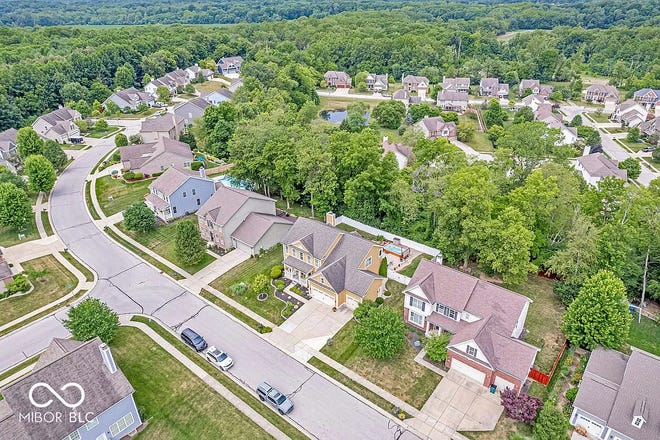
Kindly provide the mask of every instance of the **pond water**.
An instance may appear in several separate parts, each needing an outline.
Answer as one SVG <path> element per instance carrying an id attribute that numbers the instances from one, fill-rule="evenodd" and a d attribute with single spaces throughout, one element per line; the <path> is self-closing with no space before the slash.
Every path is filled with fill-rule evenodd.
<path id="1" fill-rule="evenodd" d="M 334 110 L 325 110 L 320 112 L 320 117 L 325 120 L 331 123 L 335 124 L 339 124 L 348 117 L 348 113 L 346 109 L 336 109 Z M 368 112 L 364 114 L 365 120 L 368 120 L 370 116 Z"/>

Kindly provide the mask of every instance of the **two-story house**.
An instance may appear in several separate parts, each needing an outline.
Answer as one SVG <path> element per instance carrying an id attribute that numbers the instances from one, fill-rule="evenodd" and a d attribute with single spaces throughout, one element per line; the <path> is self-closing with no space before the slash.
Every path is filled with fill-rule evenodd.
<path id="1" fill-rule="evenodd" d="M 327 71 L 324 75 L 324 79 L 327 87 L 342 88 L 352 88 L 352 80 L 350 76 L 346 72 L 340 71 Z"/>
<path id="2" fill-rule="evenodd" d="M 5 167 L 15 173 L 16 171 L 16 167 L 19 163 L 17 148 L 16 136 L 18 132 L 15 128 L 10 128 L 0 133 L 0 165 Z"/>
<path id="3" fill-rule="evenodd" d="M 116 363 L 109 347 L 97 337 L 85 342 L 55 338 L 41 355 L 30 373 L 6 386 L 1 392 L 4 399 L 0 401 L 0 438 L 16 440 L 38 440 L 51 439 L 74 440 L 120 440 L 135 435 L 142 422 L 133 397 L 134 389 Z"/>
<path id="4" fill-rule="evenodd" d="M 240 74 L 242 64 L 244 60 L 241 56 L 235 56 L 231 57 L 224 57 L 217 61 L 217 69 L 219 74 L 226 76 L 235 76 Z"/>
<path id="5" fill-rule="evenodd" d="M 480 81 L 479 92 L 479 96 L 483 96 L 496 97 L 502 99 L 508 97 L 509 91 L 509 85 L 505 83 L 500 83 L 498 78 L 482 78 Z"/>
<path id="6" fill-rule="evenodd" d="M 634 92 L 633 99 L 638 102 L 642 105 L 649 110 L 657 105 L 660 101 L 660 89 L 643 88 Z"/>
<path id="7" fill-rule="evenodd" d="M 616 87 L 610 85 L 600 84 L 592 84 L 583 92 L 585 101 L 603 103 L 605 107 L 604 112 L 608 114 L 613 112 L 616 104 L 619 103 L 620 95 Z"/>
<path id="8" fill-rule="evenodd" d="M 563 122 L 561 114 L 552 111 L 552 106 L 546 102 L 537 106 L 535 113 L 535 119 L 545 123 L 549 128 L 553 128 L 558 130 L 560 134 L 559 138 L 556 143 L 557 146 L 564 145 L 572 145 L 577 141 L 578 137 L 577 128 L 566 126 Z"/>
<path id="9" fill-rule="evenodd" d="M 366 80 L 366 85 L 369 90 L 379 93 L 383 91 L 388 89 L 388 74 L 382 74 L 382 75 L 371 73 L 367 73 Z"/>
<path id="10" fill-rule="evenodd" d="M 32 123 L 32 127 L 39 136 L 45 140 L 53 140 L 60 143 L 65 143 L 72 138 L 76 138 L 80 137 L 80 129 L 74 122 L 82 119 L 81 114 L 77 111 L 67 107 L 63 107 L 39 117 Z"/>
<path id="11" fill-rule="evenodd" d="M 174 167 L 170 167 L 161 175 L 149 185 L 149 193 L 145 199 L 145 204 L 155 213 L 157 217 L 166 222 L 197 211 L 215 192 L 215 182 L 207 178 L 203 167 L 198 172 Z"/>
<path id="12" fill-rule="evenodd" d="M 167 138 L 162 138 L 155 142 L 126 146 L 119 149 L 122 166 L 123 169 L 150 175 L 162 172 L 171 167 L 186 168 L 190 167 L 193 157 L 192 152 L 188 144 Z"/>
<path id="13" fill-rule="evenodd" d="M 157 94 L 158 87 L 166 87 L 172 95 L 176 94 L 183 87 L 190 83 L 189 73 L 181 69 L 176 69 L 175 71 L 169 72 L 163 76 L 149 82 L 144 88 L 145 92 L 155 97 Z"/>
<path id="14" fill-rule="evenodd" d="M 173 112 L 177 120 L 182 120 L 185 127 L 192 125 L 195 120 L 201 118 L 204 114 L 205 109 L 212 103 L 201 97 L 197 97 L 178 104 L 173 108 Z"/>
<path id="15" fill-rule="evenodd" d="M 210 244 L 222 249 L 236 248 L 254 255 L 258 254 L 261 249 L 267 250 L 278 243 L 290 228 L 292 221 L 283 216 L 278 216 L 274 200 L 261 194 L 244 189 L 226 186 L 218 182 L 214 193 L 197 211 L 198 223 L 201 236 Z"/>
<path id="16" fill-rule="evenodd" d="M 630 99 L 616 105 L 614 111 L 611 115 L 611 119 L 624 124 L 629 127 L 636 127 L 638 126 L 647 120 L 648 112 L 645 107 L 636 101 Z"/>
<path id="17" fill-rule="evenodd" d="M 448 90 L 443 90 L 437 94 L 437 106 L 442 109 L 446 111 L 452 111 L 462 113 L 467 109 L 468 103 L 468 92 L 463 92 Z"/>
<path id="18" fill-rule="evenodd" d="M 470 88 L 470 77 L 460 77 L 450 78 L 444 77 L 441 85 L 443 91 L 450 91 L 457 92 L 468 93 Z"/>
<path id="19" fill-rule="evenodd" d="M 530 90 L 532 95 L 536 95 L 541 96 L 545 99 L 548 99 L 549 95 L 552 93 L 553 89 L 550 85 L 542 85 L 539 80 L 529 79 L 523 79 L 520 83 L 518 93 L 518 95 L 522 97 L 526 90 Z"/>
<path id="20" fill-rule="evenodd" d="M 425 137 L 433 140 L 441 137 L 447 139 L 457 137 L 457 127 L 455 122 L 445 122 L 441 116 L 433 117 L 426 116 L 416 124 L 421 130 Z"/>
<path id="21" fill-rule="evenodd" d="M 660 116 L 644 122 L 639 125 L 639 127 L 641 134 L 647 136 L 651 136 L 656 133 L 660 132 Z"/>
<path id="22" fill-rule="evenodd" d="M 405 291 L 404 318 L 406 323 L 429 334 L 444 331 L 452 334 L 448 347 L 447 366 L 475 380 L 485 386 L 495 385 L 500 389 L 508 388 L 518 391 L 527 378 L 539 349 L 519 339 L 522 334 L 531 299 L 432 261 L 422 259 Z"/>
<path id="23" fill-rule="evenodd" d="M 178 140 L 185 127 L 185 119 L 175 114 L 168 113 L 164 115 L 148 118 L 141 122 L 141 126 L 140 133 L 144 142 L 154 142 L 164 138 Z"/>
<path id="24" fill-rule="evenodd" d="M 198 81 L 201 75 L 202 78 L 207 81 L 212 79 L 214 75 L 213 71 L 209 69 L 204 68 L 200 68 L 197 64 L 189 67 L 185 69 L 186 74 L 187 73 L 189 81 L 193 82 L 194 81 Z"/>
<path id="25" fill-rule="evenodd" d="M 407 75 L 402 78 L 402 82 L 403 90 L 409 92 L 416 92 L 418 96 L 424 99 L 427 93 L 430 86 L 429 78 L 423 76 Z"/>
<path id="26" fill-rule="evenodd" d="M 598 347 L 591 353 L 576 395 L 570 420 L 573 426 L 581 426 L 587 430 L 591 438 L 606 440 L 657 440 L 660 436 L 660 381 L 657 377 L 660 370 L 660 357 L 633 347 L 630 356 L 614 350 L 608 350 Z"/>
<path id="27" fill-rule="evenodd" d="M 122 112 L 136 111 L 140 105 L 145 105 L 149 107 L 154 106 L 155 100 L 153 96 L 146 92 L 142 92 L 133 87 L 122 90 L 119 90 L 113 93 L 103 102 L 102 106 L 106 109 L 109 102 L 112 102 L 117 105 Z"/>
<path id="28" fill-rule="evenodd" d="M 212 105 L 217 106 L 221 103 L 230 101 L 232 97 L 233 93 L 229 90 L 224 88 L 219 89 L 211 92 L 207 94 L 202 94 L 201 98 L 203 98 Z"/>
<path id="29" fill-rule="evenodd" d="M 364 299 L 374 300 L 385 291 L 386 278 L 378 275 L 380 263 L 383 257 L 383 248 L 370 241 L 324 223 L 305 218 L 298 218 L 282 241 L 284 257 L 284 276 L 307 289 L 312 297 L 330 306 L 338 307 L 344 304 L 351 308 L 357 307 Z M 335 214 L 328 213 L 328 217 L 331 222 Z"/>

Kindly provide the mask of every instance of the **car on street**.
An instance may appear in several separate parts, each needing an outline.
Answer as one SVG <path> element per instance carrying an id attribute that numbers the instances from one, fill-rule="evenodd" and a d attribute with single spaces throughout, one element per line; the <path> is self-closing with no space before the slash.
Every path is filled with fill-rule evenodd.
<path id="1" fill-rule="evenodd" d="M 266 382 L 261 382 L 256 389 L 259 399 L 266 402 L 278 410 L 281 415 L 289 414 L 292 411 L 294 406 L 292 401 L 278 390 L 270 385 Z"/>
<path id="2" fill-rule="evenodd" d="M 232 358 L 227 355 L 226 353 L 219 349 L 214 346 L 212 346 L 206 351 L 205 356 L 208 361 L 217 367 L 225 371 L 229 370 L 234 364 Z"/>
<path id="3" fill-rule="evenodd" d="M 181 338 L 183 342 L 198 352 L 205 350 L 208 346 L 208 345 L 204 338 L 197 333 L 193 330 L 189 328 L 185 328 L 181 333 Z"/>

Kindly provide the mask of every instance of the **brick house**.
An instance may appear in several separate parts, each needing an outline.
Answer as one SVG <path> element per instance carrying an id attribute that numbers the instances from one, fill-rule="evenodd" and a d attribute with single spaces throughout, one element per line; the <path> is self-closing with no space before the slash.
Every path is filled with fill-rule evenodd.
<path id="1" fill-rule="evenodd" d="M 427 93 L 430 86 L 429 78 L 423 76 L 407 75 L 402 79 L 403 90 L 409 92 L 416 92 L 419 97 L 425 98 Z"/>
<path id="2" fill-rule="evenodd" d="M 457 127 L 455 122 L 445 122 L 443 118 L 439 116 L 435 117 L 430 117 L 426 116 L 416 124 L 421 130 L 425 137 L 433 140 L 441 137 L 444 138 L 455 138 L 457 135 Z"/>
<path id="3" fill-rule="evenodd" d="M 429 260 L 422 259 L 405 291 L 404 320 L 407 324 L 424 331 L 427 335 L 444 331 L 452 334 L 448 347 L 447 366 L 469 377 L 487 387 L 493 384 L 500 389 L 509 388 L 518 391 L 526 380 L 539 349 L 520 339 L 531 300 L 524 296 Z"/>
<path id="4" fill-rule="evenodd" d="M 327 87 L 342 88 L 352 88 L 352 81 L 350 76 L 346 72 L 340 71 L 327 71 L 324 76 Z"/>
<path id="5" fill-rule="evenodd" d="M 618 103 L 620 96 L 618 91 L 615 86 L 600 84 L 593 84 L 584 91 L 584 95 L 585 101 L 593 101 L 603 103 L 608 99 L 614 99 L 615 103 Z"/>

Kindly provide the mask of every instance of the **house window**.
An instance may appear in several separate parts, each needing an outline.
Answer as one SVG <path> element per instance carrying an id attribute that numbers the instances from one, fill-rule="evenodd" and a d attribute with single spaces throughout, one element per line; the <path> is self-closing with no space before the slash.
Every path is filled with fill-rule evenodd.
<path id="1" fill-rule="evenodd" d="M 184 198 L 187 197 L 187 194 L 184 190 L 183 195 Z"/>
<path id="2" fill-rule="evenodd" d="M 381 247 L 378 252 L 378 256 L 381 257 L 383 256 L 383 250 Z"/>
<path id="3" fill-rule="evenodd" d="M 289 246 L 287 245 L 285 245 L 284 250 L 285 250 L 285 254 L 288 254 L 289 252 Z"/>
<path id="4" fill-rule="evenodd" d="M 177 213 L 177 209 L 176 206 L 174 206 L 172 207 L 172 211 L 175 215 Z"/>
<path id="5" fill-rule="evenodd" d="M 324 278 L 322 276 L 320 279 L 321 284 L 324 284 L 325 282 Z"/>
<path id="6" fill-rule="evenodd" d="M 444 305 L 438 303 L 437 305 L 436 303 L 436 312 L 443 315 L 448 317 L 454 320 L 458 320 L 458 312 Z"/>
<path id="7" fill-rule="evenodd" d="M 410 296 L 410 303 L 409 303 L 411 307 L 414 307 L 423 311 L 425 310 L 425 302 L 420 300 L 419 299 L 412 296 Z"/>
<path id="8" fill-rule="evenodd" d="M 415 324 L 421 326 L 423 326 L 424 322 L 424 318 L 423 316 L 412 311 L 410 311 L 409 314 L 409 320 Z"/>
<path id="9" fill-rule="evenodd" d="M 197 206 L 200 206 L 200 199 L 198 199 L 200 198 L 196 199 L 196 202 Z"/>
<path id="10" fill-rule="evenodd" d="M 207 226 L 208 228 L 212 228 L 213 226 L 212 222 L 209 220 L 207 220 Z"/>
<path id="11" fill-rule="evenodd" d="M 466 353 L 471 356 L 476 357 L 478 352 L 477 349 L 469 345 L 467 346 L 466 347 Z"/>
<path id="12" fill-rule="evenodd" d="M 371 265 L 372 261 L 372 257 L 368 257 L 366 261 L 365 262 L 365 266 L 368 267 Z"/>
<path id="13" fill-rule="evenodd" d="M 194 187 L 192 190 L 192 195 L 196 195 L 196 190 Z"/>
<path id="14" fill-rule="evenodd" d="M 96 439 L 97 440 L 108 440 L 108 439 L 105 433 L 103 433 L 99 435 Z"/>
<path id="15" fill-rule="evenodd" d="M 164 171 L 165 168 L 162 164 L 160 167 L 160 171 Z"/>
<path id="16" fill-rule="evenodd" d="M 123 417 L 116 422 L 109 426 L 109 431 L 114 438 L 116 436 L 134 423 L 134 418 L 132 413 L 128 413 Z"/>
<path id="17" fill-rule="evenodd" d="M 309 255 L 307 255 L 307 263 L 311 263 L 311 256 Z"/>
<path id="18" fill-rule="evenodd" d="M 304 256 L 302 251 L 299 251 L 299 259 L 302 260 L 304 259 Z"/>
<path id="19" fill-rule="evenodd" d="M 98 417 L 95 417 L 95 418 L 87 422 L 85 425 L 87 431 L 91 430 L 99 424 Z"/>
<path id="20" fill-rule="evenodd" d="M 81 438 L 80 433 L 79 435 L 78 429 L 62 439 L 63 440 L 80 440 Z"/>
<path id="21" fill-rule="evenodd" d="M 189 162 L 184 162 L 184 167 L 190 167 L 191 165 L 191 163 Z"/>

